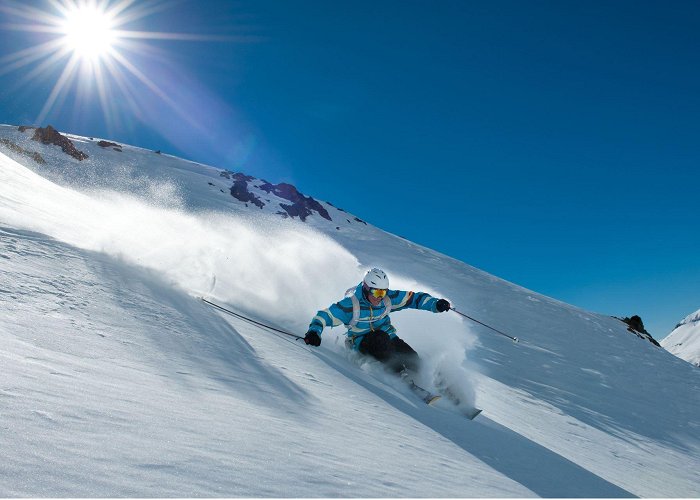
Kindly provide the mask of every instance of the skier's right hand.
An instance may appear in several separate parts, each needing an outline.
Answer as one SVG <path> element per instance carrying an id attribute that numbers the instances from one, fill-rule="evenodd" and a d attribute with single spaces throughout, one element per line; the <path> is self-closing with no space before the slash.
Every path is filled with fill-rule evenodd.
<path id="1" fill-rule="evenodd" d="M 436 304 L 436 310 L 439 312 L 443 312 L 447 311 L 451 309 L 451 305 L 447 300 L 443 299 L 439 299 Z"/>
<path id="2" fill-rule="evenodd" d="M 316 346 L 316 347 L 320 346 L 321 342 L 321 339 L 319 335 L 314 331 L 309 330 L 306 334 L 304 338 L 304 342 L 308 345 Z"/>

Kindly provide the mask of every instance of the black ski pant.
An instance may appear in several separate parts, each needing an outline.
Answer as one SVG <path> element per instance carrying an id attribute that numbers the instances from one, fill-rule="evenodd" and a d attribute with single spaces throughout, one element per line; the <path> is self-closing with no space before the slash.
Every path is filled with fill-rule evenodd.
<path id="1" fill-rule="evenodd" d="M 415 351 L 404 341 L 397 337 L 391 338 L 388 333 L 381 331 L 375 331 L 364 335 L 358 347 L 360 353 L 371 356 L 385 364 L 389 370 L 398 373 L 405 369 L 417 373 L 420 367 L 420 359 Z"/>

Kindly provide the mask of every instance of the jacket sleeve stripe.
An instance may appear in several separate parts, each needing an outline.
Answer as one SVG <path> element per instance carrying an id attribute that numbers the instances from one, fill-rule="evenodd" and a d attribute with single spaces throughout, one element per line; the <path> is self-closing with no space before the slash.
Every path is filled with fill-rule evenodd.
<path id="1" fill-rule="evenodd" d="M 414 295 L 413 291 L 408 291 L 410 292 L 405 293 L 403 300 L 396 304 L 392 305 L 392 310 L 395 310 L 406 307 L 409 302 L 410 302 Z"/>
<path id="2" fill-rule="evenodd" d="M 320 335 L 323 329 L 328 326 L 333 327 L 343 324 L 343 322 L 339 319 L 331 312 L 330 308 L 316 312 L 318 313 L 312 320 L 310 324 L 309 329 L 315 331 Z"/>

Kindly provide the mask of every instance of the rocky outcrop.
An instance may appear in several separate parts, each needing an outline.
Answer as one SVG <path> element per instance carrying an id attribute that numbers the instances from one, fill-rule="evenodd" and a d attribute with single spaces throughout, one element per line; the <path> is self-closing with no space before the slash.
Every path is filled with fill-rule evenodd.
<path id="1" fill-rule="evenodd" d="M 226 170 L 221 172 L 220 176 L 233 181 L 230 192 L 234 198 L 247 204 L 251 203 L 262 209 L 266 204 L 262 198 L 251 191 L 251 187 L 265 193 L 274 195 L 291 203 L 278 203 L 282 211 L 275 212 L 284 217 L 296 217 L 303 221 L 315 212 L 331 222 L 331 216 L 321 203 L 311 197 L 304 196 L 292 185 L 287 183 L 273 184 L 264 180 L 260 181 L 251 176 Z M 253 186 L 254 181 L 263 182 L 257 186 Z"/>
<path id="2" fill-rule="evenodd" d="M 315 211 L 322 217 L 330 221 L 332 220 L 327 210 L 318 201 L 311 197 L 307 197 L 300 193 L 293 185 L 286 183 L 281 183 L 276 185 L 266 182 L 258 188 L 264 191 L 275 195 L 291 202 L 291 204 L 280 204 L 281 208 L 291 217 L 298 217 L 303 221 Z"/>
<path id="3" fill-rule="evenodd" d="M 101 140 L 97 143 L 99 147 L 105 148 L 110 147 L 114 150 L 120 152 L 122 152 L 122 146 L 116 143 L 111 142 L 103 140 Z"/>
<path id="4" fill-rule="evenodd" d="M 639 337 L 647 340 L 657 346 L 661 347 L 660 345 L 645 328 L 642 320 L 640 316 L 634 315 L 635 316 L 622 318 L 621 320 L 628 325 L 628 331 L 635 334 Z"/>
<path id="5" fill-rule="evenodd" d="M 87 154 L 77 149 L 70 139 L 64 136 L 57 131 L 50 125 L 45 128 L 36 128 L 32 139 L 43 144 L 60 146 L 63 152 L 81 161 L 88 158 Z"/>
<path id="6" fill-rule="evenodd" d="M 234 173 L 228 172 L 226 177 L 234 181 L 232 187 L 230 188 L 230 192 L 233 197 L 245 203 L 251 203 L 262 209 L 266 204 L 257 196 L 248 190 L 248 183 L 253 181 L 254 177 L 247 176 L 241 173 Z"/>
<path id="7" fill-rule="evenodd" d="M 0 140 L 0 144 L 2 144 L 11 150 L 15 152 L 23 155 L 30 158 L 37 163 L 41 164 L 45 164 L 46 162 L 40 153 L 28 150 L 8 139 L 2 138 Z"/>

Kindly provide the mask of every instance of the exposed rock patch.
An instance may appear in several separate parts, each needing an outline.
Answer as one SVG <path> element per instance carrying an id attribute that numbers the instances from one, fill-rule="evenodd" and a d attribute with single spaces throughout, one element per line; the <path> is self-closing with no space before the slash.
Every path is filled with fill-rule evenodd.
<path id="1" fill-rule="evenodd" d="M 224 178 L 232 181 L 233 183 L 230 189 L 230 194 L 239 201 L 246 203 L 252 203 L 262 209 L 267 204 L 273 203 L 265 194 L 271 194 L 282 199 L 290 202 L 277 204 L 282 209 L 275 212 L 276 214 L 286 218 L 298 218 L 304 222 L 311 215 L 315 213 L 329 221 L 334 220 L 322 203 L 310 196 L 306 196 L 299 192 L 296 187 L 288 183 L 273 184 L 265 180 L 227 170 L 222 170 L 219 175 Z M 325 202 L 344 213 L 346 211 L 336 207 L 329 202 Z M 368 224 L 357 217 L 355 221 Z M 352 222 L 348 218 L 348 223 Z"/>
<path id="2" fill-rule="evenodd" d="M 282 183 L 275 185 L 266 182 L 258 187 L 262 190 L 292 202 L 290 205 L 286 204 L 279 204 L 291 217 L 297 216 L 303 221 L 315 211 L 322 217 L 328 220 L 332 220 L 327 210 L 318 201 L 311 197 L 307 197 L 300 193 L 293 185 L 286 183 Z"/>
<path id="3" fill-rule="evenodd" d="M 41 164 L 45 164 L 46 162 L 40 153 L 36 152 L 26 149 L 12 141 L 5 138 L 0 139 L 0 144 L 4 145 L 9 149 L 15 152 L 23 155 L 30 158 L 37 163 Z"/>
<path id="4" fill-rule="evenodd" d="M 36 128 L 32 139 L 43 144 L 60 146 L 63 152 L 81 161 L 88 158 L 87 154 L 77 149 L 71 140 L 64 136 L 54 129 L 50 124 L 45 128 Z M 27 127 L 26 130 L 34 127 Z"/>
<path id="5" fill-rule="evenodd" d="M 116 143 L 114 143 L 109 141 L 101 140 L 97 143 L 99 147 L 105 148 L 110 147 L 114 150 L 120 152 L 122 152 L 122 146 Z"/>
<path id="6" fill-rule="evenodd" d="M 228 175 L 224 177 L 234 180 L 232 187 L 230 188 L 230 192 L 233 197 L 245 203 L 252 203 L 262 209 L 266 205 L 260 198 L 248 190 L 248 183 L 255 179 L 254 178 L 240 173 L 231 173 L 227 172 Z"/>
<path id="7" fill-rule="evenodd" d="M 277 214 L 287 217 L 297 217 L 303 221 L 315 212 L 328 220 L 332 220 L 326 209 L 315 199 L 303 195 L 292 185 L 287 183 L 275 184 L 262 180 L 262 184 L 258 186 L 251 186 L 257 179 L 251 176 L 226 170 L 221 172 L 220 176 L 233 181 L 230 192 L 234 198 L 245 203 L 252 203 L 262 209 L 267 204 L 257 195 L 251 191 L 251 187 L 256 188 L 266 193 L 271 194 L 291 202 L 290 204 L 280 203 L 279 206 L 285 211 L 278 211 Z"/>
<path id="8" fill-rule="evenodd" d="M 660 345 L 645 328 L 642 320 L 640 316 L 634 315 L 635 316 L 622 318 L 621 320 L 628 325 L 628 331 L 635 334 L 639 337 L 647 340 L 657 346 L 661 347 Z"/>

